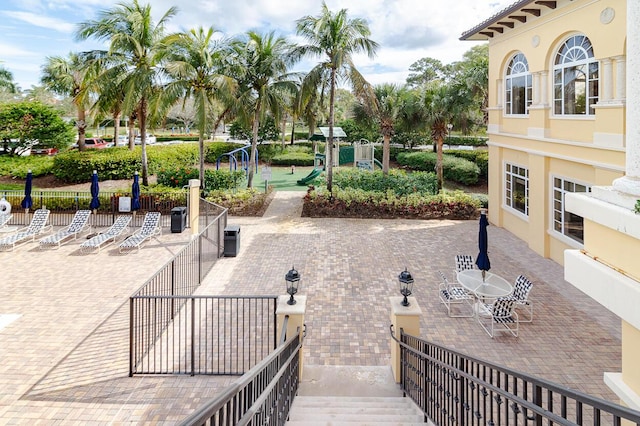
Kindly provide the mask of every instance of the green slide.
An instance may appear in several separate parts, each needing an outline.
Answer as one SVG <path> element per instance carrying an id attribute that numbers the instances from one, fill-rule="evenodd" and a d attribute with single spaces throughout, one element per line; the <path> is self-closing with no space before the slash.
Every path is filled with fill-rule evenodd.
<path id="1" fill-rule="evenodd" d="M 324 168 L 320 167 L 318 168 L 314 168 L 309 175 L 301 179 L 297 180 L 297 184 L 300 185 L 307 185 L 312 181 L 315 179 L 322 173 L 323 169 Z"/>

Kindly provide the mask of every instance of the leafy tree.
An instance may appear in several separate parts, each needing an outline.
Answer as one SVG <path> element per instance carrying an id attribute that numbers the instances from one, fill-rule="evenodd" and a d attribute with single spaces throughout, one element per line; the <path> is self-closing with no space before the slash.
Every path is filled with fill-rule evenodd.
<path id="1" fill-rule="evenodd" d="M 347 119 L 337 123 L 337 126 L 343 129 L 347 136 L 345 140 L 349 142 L 357 142 L 363 139 L 373 142 L 377 141 L 378 132 L 374 125 L 370 123 L 359 123 L 352 119 Z"/>
<path id="2" fill-rule="evenodd" d="M 177 8 L 172 7 L 163 14 L 157 23 L 152 20 L 150 5 L 141 6 L 137 0 L 127 3 L 120 3 L 111 9 L 100 11 L 96 20 L 86 21 L 80 24 L 76 36 L 80 40 L 91 38 L 109 42 L 108 58 L 112 75 L 120 75 L 118 83 L 124 94 L 123 111 L 132 117 L 135 112 L 139 124 L 141 140 L 142 184 L 148 186 L 148 162 L 146 144 L 147 122 L 154 108 L 167 106 L 152 103 L 159 92 L 158 82 L 161 76 L 161 66 L 162 55 L 168 51 L 165 42 L 165 28 L 168 22 L 177 12 Z"/>
<path id="3" fill-rule="evenodd" d="M 261 143 L 265 141 L 274 141 L 278 139 L 280 135 L 280 132 L 277 127 L 275 121 L 272 116 L 267 116 L 263 122 L 259 124 L 258 137 L 258 143 Z M 239 120 L 235 120 L 231 125 L 229 131 L 230 136 L 234 139 L 240 140 L 244 140 L 251 142 L 253 135 L 252 128 L 245 125 Z"/>
<path id="4" fill-rule="evenodd" d="M 73 141 L 73 127 L 65 122 L 61 117 L 59 112 L 52 107 L 38 102 L 27 102 L 12 103 L 0 105 L 0 135 L 4 149 L 12 155 L 19 155 L 36 143 L 49 147 L 60 148 L 67 148 Z"/>
<path id="5" fill-rule="evenodd" d="M 488 119 L 488 69 L 489 65 L 488 52 L 488 43 L 470 48 L 463 56 L 463 60 L 453 64 L 453 70 L 452 83 L 456 86 L 459 93 L 461 101 L 466 101 L 461 116 L 465 118 L 475 116 L 479 114 L 482 118 L 481 125 L 486 126 Z M 459 123 L 459 128 L 464 128 L 463 123 Z"/>
<path id="6" fill-rule="evenodd" d="M 67 58 L 59 56 L 47 57 L 42 68 L 42 83 L 53 92 L 57 94 L 70 97 L 76 109 L 77 114 L 75 124 L 77 128 L 78 138 L 78 147 L 80 151 L 85 150 L 85 135 L 87 126 L 86 117 L 89 101 L 86 82 L 87 63 L 76 53 L 69 53 Z"/>
<path id="7" fill-rule="evenodd" d="M 12 73 L 4 67 L 0 66 L 0 90 L 5 91 L 12 94 L 18 94 L 19 90 L 18 86 L 15 84 Z"/>
<path id="8" fill-rule="evenodd" d="M 410 73 L 406 80 L 407 85 L 411 87 L 418 87 L 435 80 L 442 80 L 447 78 L 451 72 L 451 66 L 442 64 L 441 60 L 429 57 L 425 57 L 411 64 L 409 68 Z"/>
<path id="9" fill-rule="evenodd" d="M 370 90 L 370 86 L 354 65 L 352 55 L 359 53 L 365 53 L 372 59 L 375 55 L 378 44 L 369 38 L 371 33 L 366 21 L 359 18 L 348 18 L 347 9 L 342 9 L 335 13 L 329 10 L 324 0 L 319 15 L 315 16 L 308 15 L 301 18 L 296 22 L 297 34 L 303 37 L 308 44 L 300 46 L 296 49 L 296 54 L 300 56 L 312 56 L 322 58 L 320 63 L 310 71 L 305 79 L 306 90 L 316 91 L 328 81 L 329 95 L 329 115 L 328 119 L 329 135 L 327 139 L 326 157 L 327 175 L 327 189 L 332 195 L 333 167 L 332 151 L 333 141 L 333 129 L 335 121 L 335 107 L 336 91 L 338 80 L 342 79 L 351 83 L 356 94 L 360 94 Z"/>

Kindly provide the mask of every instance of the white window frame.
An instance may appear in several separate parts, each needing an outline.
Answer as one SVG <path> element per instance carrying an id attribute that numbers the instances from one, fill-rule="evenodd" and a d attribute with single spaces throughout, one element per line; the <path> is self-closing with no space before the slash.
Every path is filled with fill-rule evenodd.
<path id="1" fill-rule="evenodd" d="M 565 40 L 559 47 L 554 58 L 552 78 L 553 115 L 559 117 L 563 116 L 576 117 L 592 117 L 596 114 L 593 107 L 597 104 L 599 97 L 599 91 L 600 71 L 599 62 L 595 58 L 593 50 L 593 45 L 587 36 L 580 34 L 574 34 Z M 569 76 L 568 71 L 577 67 L 582 67 L 586 68 L 585 82 L 585 113 L 567 113 L 567 105 L 565 101 L 567 87 L 569 87 L 567 77 Z M 594 67 L 596 76 L 592 79 L 592 73 Z M 591 90 L 592 83 L 596 88 Z M 591 93 L 595 90 L 596 93 Z"/>
<path id="2" fill-rule="evenodd" d="M 565 215 L 575 213 L 567 212 L 565 206 L 565 197 L 567 193 L 591 193 L 591 185 L 579 180 L 559 175 L 550 175 L 551 181 L 550 187 L 551 189 L 551 208 L 550 229 L 551 233 L 570 243 L 572 245 L 578 245 L 583 246 L 584 241 L 577 238 L 569 233 L 569 231 L 566 227 Z M 586 191 L 575 191 L 575 185 L 585 187 Z M 567 184 L 572 186 L 574 190 L 572 191 L 565 188 Z M 560 181 L 560 187 L 557 186 L 557 180 Z M 560 200 L 556 199 L 556 195 L 560 195 Z M 560 230 L 555 228 L 559 224 Z M 559 219 L 555 216 L 559 214 Z"/>
<path id="3" fill-rule="evenodd" d="M 533 90 L 532 87 L 532 76 L 529 70 L 528 62 L 524 53 L 516 53 L 510 60 L 506 70 L 504 81 L 504 114 L 510 116 L 525 116 L 529 114 L 529 109 L 532 103 Z M 513 91 L 513 80 L 524 79 L 524 103 L 525 109 L 524 113 L 518 112 L 514 112 Z"/>
<path id="4" fill-rule="evenodd" d="M 529 168 L 514 163 L 506 162 L 504 164 L 504 205 L 509 209 L 518 214 L 528 217 L 529 215 Z M 514 207 L 515 203 L 513 197 L 513 188 L 517 179 L 522 179 L 524 182 L 524 206 L 523 211 L 516 207 Z"/>

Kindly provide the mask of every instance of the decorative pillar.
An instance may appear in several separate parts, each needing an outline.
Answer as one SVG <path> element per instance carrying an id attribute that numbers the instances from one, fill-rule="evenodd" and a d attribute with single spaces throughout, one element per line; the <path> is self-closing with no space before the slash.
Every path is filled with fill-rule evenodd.
<path id="1" fill-rule="evenodd" d="M 408 296 L 409 306 L 402 306 L 403 297 L 389 297 L 391 306 L 391 320 L 395 337 L 400 340 L 400 330 L 403 329 L 405 333 L 415 336 L 420 336 L 420 319 L 422 312 L 415 298 Z M 391 346 L 391 360 L 392 372 L 396 383 L 401 383 L 401 350 L 400 346 L 394 339 L 390 338 Z"/>
<path id="2" fill-rule="evenodd" d="M 198 235 L 199 231 L 199 221 L 200 205 L 199 201 L 200 197 L 200 179 L 192 179 L 188 181 L 189 193 L 189 212 L 188 210 L 189 225 L 191 232 L 192 237 Z"/>
<path id="3" fill-rule="evenodd" d="M 497 82 L 496 87 L 497 91 L 496 106 L 501 108 L 503 106 L 504 96 L 504 91 L 503 93 L 504 86 L 504 82 L 502 79 L 498 79 Z"/>
<path id="4" fill-rule="evenodd" d="M 277 342 L 282 341 L 282 328 L 285 318 L 288 317 L 286 333 L 287 336 L 293 336 L 297 331 L 302 341 L 304 330 L 304 321 L 306 310 L 306 296 L 297 296 L 295 299 L 296 303 L 290 306 L 287 302 L 291 297 L 287 295 L 279 296 L 276 309 L 277 323 Z M 299 379 L 302 380 L 303 364 L 303 358 L 302 347 L 299 356 Z"/>
<path id="5" fill-rule="evenodd" d="M 548 106 L 549 102 L 548 99 L 548 73 L 545 71 L 541 72 L 540 73 L 540 78 L 541 96 L 541 100 L 540 104 L 544 106 Z"/>
<path id="6" fill-rule="evenodd" d="M 626 60 L 624 56 L 618 56 L 614 58 L 616 62 L 616 88 L 615 92 L 616 100 L 623 101 L 626 97 L 626 83 L 625 85 L 626 77 Z"/>
<path id="7" fill-rule="evenodd" d="M 608 102 L 612 100 L 613 94 L 613 61 L 609 58 L 605 58 L 601 60 L 603 73 L 602 76 L 603 92 L 599 100 L 601 102 Z"/>
<path id="8" fill-rule="evenodd" d="M 640 26 L 627 24 L 627 61 L 629 70 L 626 80 L 626 155 L 625 176 L 614 181 L 613 186 L 617 191 L 634 196 L 640 197 Z M 635 23 L 640 22 L 640 1 L 627 1 L 627 23 Z"/>
<path id="9" fill-rule="evenodd" d="M 533 94 L 532 105 L 538 105 L 541 103 L 540 99 L 541 87 L 540 82 L 541 78 L 541 74 L 540 72 L 536 72 L 532 74 L 532 84 Z"/>

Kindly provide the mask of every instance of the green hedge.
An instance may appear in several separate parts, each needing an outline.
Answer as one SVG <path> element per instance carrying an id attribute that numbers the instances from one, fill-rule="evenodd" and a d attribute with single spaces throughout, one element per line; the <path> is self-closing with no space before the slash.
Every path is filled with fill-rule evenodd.
<path id="1" fill-rule="evenodd" d="M 311 148 L 303 145 L 290 145 L 285 147 L 285 151 L 276 155 L 271 158 L 271 163 L 274 165 L 291 166 L 289 165 L 304 166 L 314 166 L 314 155 Z"/>
<path id="2" fill-rule="evenodd" d="M 487 146 L 488 137 L 470 136 L 453 135 L 449 135 L 444 142 L 450 145 L 478 146 Z"/>
<path id="3" fill-rule="evenodd" d="M 468 160 L 474 163 L 478 166 L 480 170 L 480 174 L 484 179 L 488 179 L 488 165 L 489 155 L 487 150 L 480 149 L 476 150 L 448 150 L 446 155 L 451 155 Z"/>
<path id="4" fill-rule="evenodd" d="M 408 194 L 419 193 L 425 195 L 432 195 L 437 193 L 437 179 L 435 173 L 423 172 L 419 172 L 407 173 L 401 170 L 391 169 L 388 175 L 384 175 L 382 171 L 376 171 L 372 172 L 355 168 L 341 168 L 334 175 L 333 184 L 337 187 L 344 189 L 349 188 L 360 189 L 365 191 L 386 192 L 390 190 L 394 192 L 397 196 L 410 195 Z"/>
<path id="5" fill-rule="evenodd" d="M 0 176 L 9 176 L 23 179 L 27 177 L 28 170 L 31 170 L 34 177 L 44 176 L 52 172 L 55 157 L 34 155 L 35 156 L 0 156 Z"/>
<path id="6" fill-rule="evenodd" d="M 207 190 L 226 190 L 238 188 L 244 181 L 245 176 L 243 171 L 232 171 L 220 169 L 221 170 L 205 170 L 204 181 L 204 185 Z M 164 169 L 160 170 L 157 175 L 157 180 L 158 184 L 177 188 L 181 188 L 187 185 L 190 179 L 199 179 L 199 172 L 197 168 L 181 167 Z"/>
<path id="7" fill-rule="evenodd" d="M 239 148 L 243 147 L 247 144 L 243 143 L 219 142 L 209 142 L 205 144 L 205 162 L 213 164 L 216 164 L 217 160 L 219 156 Z M 228 162 L 228 157 L 225 156 L 221 161 Z M 239 162 L 242 158 L 238 155 L 237 155 Z M 251 153 L 247 150 L 249 155 Z"/>
<path id="8" fill-rule="evenodd" d="M 465 159 L 443 154 L 443 177 L 447 180 L 458 182 L 465 185 L 472 185 L 477 183 L 480 173 L 479 167 L 474 163 Z M 435 152 L 422 152 L 402 153 L 398 154 L 397 159 L 398 163 L 414 170 L 427 171 L 435 171 L 437 156 Z"/>

